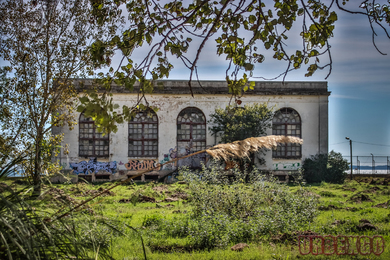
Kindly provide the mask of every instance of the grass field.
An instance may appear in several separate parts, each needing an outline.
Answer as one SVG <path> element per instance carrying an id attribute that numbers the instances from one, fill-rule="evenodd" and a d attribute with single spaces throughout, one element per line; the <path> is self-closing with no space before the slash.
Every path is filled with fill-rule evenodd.
<path id="1" fill-rule="evenodd" d="M 294 259 L 390 259 L 390 184 L 382 179 L 365 178 L 357 181 L 346 181 L 343 185 L 323 183 L 304 187 L 293 185 L 275 184 L 263 186 L 263 192 L 271 192 L 260 198 L 272 198 L 266 203 L 260 200 L 261 210 L 256 213 L 266 212 L 274 204 L 279 203 L 273 195 L 278 194 L 277 189 L 288 192 L 284 198 L 305 196 L 316 203 L 313 218 L 307 217 L 308 221 L 299 225 L 287 221 L 296 219 L 297 216 L 289 216 L 287 211 L 283 226 L 271 229 L 267 232 L 247 230 L 240 223 L 249 223 L 251 219 L 262 221 L 265 219 L 242 216 L 243 222 L 228 222 L 223 225 L 220 218 L 216 223 L 205 223 L 208 217 L 196 215 L 199 208 L 208 208 L 201 214 L 213 216 L 221 216 L 216 213 L 207 213 L 210 209 L 207 204 L 213 204 L 217 198 L 211 198 L 203 204 L 196 200 L 206 198 L 205 191 L 216 192 L 217 187 L 207 183 L 202 192 L 196 195 L 196 190 L 187 183 L 181 184 L 177 183 L 169 185 L 157 183 L 132 184 L 119 186 L 111 192 L 88 203 L 89 207 L 83 210 L 94 216 L 104 218 L 115 224 L 115 228 L 121 231 L 122 235 L 107 234 L 110 238 L 110 249 L 113 259 L 144 259 L 141 236 L 144 242 L 147 259 Z M 373 254 L 352 256 L 332 255 L 301 255 L 297 243 L 297 235 L 311 233 L 322 235 L 384 236 L 385 244 L 384 252 L 379 256 Z M 58 209 L 59 201 L 67 201 L 70 205 L 74 205 L 110 186 L 112 183 L 92 184 L 80 183 L 78 184 L 56 184 L 44 186 L 44 194 L 37 200 L 29 200 L 30 206 L 48 216 L 53 215 Z M 246 194 L 248 202 L 255 199 L 257 190 L 248 185 L 236 186 L 232 192 L 225 186 L 219 196 L 223 199 L 224 194 L 238 196 Z M 250 245 L 241 251 L 234 251 L 230 248 L 239 241 Z M 24 185 L 10 180 L 3 182 L 15 190 L 24 188 Z M 266 226 L 278 221 L 280 212 L 276 210 L 274 218 L 268 215 Z M 232 230 L 240 235 L 232 235 L 227 239 L 224 233 Z M 251 222 L 253 227 L 267 228 Z M 195 218 L 200 218 L 200 222 L 193 222 Z M 237 214 L 247 209 L 240 209 Z M 202 241 L 198 236 L 205 236 Z M 201 185 L 196 189 L 203 189 Z M 240 193 L 233 193 L 240 189 Z"/>

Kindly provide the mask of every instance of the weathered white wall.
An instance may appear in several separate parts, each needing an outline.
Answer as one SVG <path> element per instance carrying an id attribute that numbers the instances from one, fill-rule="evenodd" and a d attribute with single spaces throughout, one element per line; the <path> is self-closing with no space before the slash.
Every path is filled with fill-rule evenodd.
<path id="1" fill-rule="evenodd" d="M 154 94 L 146 96 L 149 104 L 159 108 L 157 114 L 159 122 L 159 148 L 158 158 L 128 158 L 128 125 L 124 124 L 118 125 L 118 132 L 110 134 L 110 154 L 109 158 L 98 158 L 98 161 L 105 162 L 116 161 L 118 169 L 122 175 L 127 174 L 127 170 L 125 165 L 130 159 L 163 161 L 165 154 L 169 153 L 169 149 L 176 147 L 176 123 L 177 117 L 181 110 L 188 107 L 197 107 L 205 114 L 207 122 L 210 118 L 210 114 L 218 107 L 225 108 L 229 103 L 230 99 L 230 95 L 214 94 L 195 94 L 193 98 L 190 94 Z M 303 160 L 311 155 L 328 152 L 328 95 L 300 95 L 296 94 L 274 95 L 244 95 L 241 99 L 242 103 L 241 106 L 251 103 L 259 103 L 268 102 L 269 106 L 275 106 L 275 111 L 281 108 L 286 107 L 295 109 L 301 117 L 302 130 L 302 138 L 304 142 L 302 146 L 302 160 L 272 159 L 272 152 L 268 151 L 265 156 L 266 164 L 262 169 L 275 170 L 277 164 L 279 171 L 285 165 L 285 170 L 292 170 Z M 62 143 L 62 151 L 67 144 L 69 155 L 62 153 L 57 159 L 66 169 L 70 169 L 69 163 L 73 162 L 88 161 L 88 158 L 78 157 L 78 147 L 79 129 L 77 124 L 72 131 L 65 127 L 55 130 L 66 134 Z M 136 95 L 129 93 L 117 93 L 113 95 L 114 101 L 120 105 L 132 106 L 136 99 Z M 209 133 L 207 124 L 207 145 L 212 146 L 219 142 Z M 270 128 L 267 134 L 273 134 Z M 78 118 L 79 114 L 75 116 Z"/>

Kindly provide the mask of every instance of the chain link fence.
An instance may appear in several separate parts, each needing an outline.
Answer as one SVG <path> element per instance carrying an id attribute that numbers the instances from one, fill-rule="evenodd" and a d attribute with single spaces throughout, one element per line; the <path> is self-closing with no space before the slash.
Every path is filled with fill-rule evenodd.
<path id="1" fill-rule="evenodd" d="M 376 156 L 372 155 L 370 156 L 352 156 L 352 160 L 353 174 L 390 174 L 390 156 Z M 350 164 L 350 156 L 343 156 L 343 158 L 347 160 Z M 348 173 L 350 173 L 350 170 L 348 170 Z"/>

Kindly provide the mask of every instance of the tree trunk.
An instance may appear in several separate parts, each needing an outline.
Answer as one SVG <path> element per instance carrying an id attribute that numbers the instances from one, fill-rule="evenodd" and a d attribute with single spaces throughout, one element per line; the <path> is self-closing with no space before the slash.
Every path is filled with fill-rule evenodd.
<path id="1" fill-rule="evenodd" d="M 36 198 L 37 197 L 41 195 L 41 144 L 41 138 L 38 137 L 36 142 L 35 145 L 35 155 L 34 162 L 33 181 L 33 190 L 32 197 Z"/>

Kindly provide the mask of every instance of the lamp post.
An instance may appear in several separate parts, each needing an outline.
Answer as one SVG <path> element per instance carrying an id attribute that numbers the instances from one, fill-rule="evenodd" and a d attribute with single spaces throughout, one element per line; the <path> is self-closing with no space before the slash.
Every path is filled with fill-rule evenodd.
<path id="1" fill-rule="evenodd" d="M 374 155 L 371 153 L 370 153 L 372 157 L 372 174 L 376 173 L 375 172 L 375 164 Z"/>
<path id="2" fill-rule="evenodd" d="M 352 181 L 353 177 L 353 170 L 352 155 L 352 140 L 348 137 L 344 138 L 348 140 L 349 140 L 350 146 L 350 165 L 351 163 L 350 170 L 350 178 Z"/>

